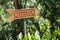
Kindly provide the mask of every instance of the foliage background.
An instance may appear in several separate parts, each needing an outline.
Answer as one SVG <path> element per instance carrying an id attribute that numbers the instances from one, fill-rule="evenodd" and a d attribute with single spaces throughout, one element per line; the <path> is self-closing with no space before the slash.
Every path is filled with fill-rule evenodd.
<path id="1" fill-rule="evenodd" d="M 27 0 L 22 0 L 22 4 L 21 2 L 22 6 L 23 9 L 24 7 L 27 8 L 37 8 L 39 11 L 39 18 L 37 17 L 32 18 L 28 19 L 26 19 L 27 25 L 27 34 L 24 38 L 21 31 L 19 34 L 19 35 L 16 36 L 17 38 L 17 40 L 60 40 L 60 0 L 29 0 L 25 1 Z M 14 35 L 17 23 L 15 20 L 14 23 L 8 23 L 5 25 L 2 24 L 6 23 L 7 20 L 6 20 L 9 16 L 9 15 L 6 11 L 6 9 L 14 9 L 13 2 L 14 1 L 8 0 L 0 0 L 0 40 L 15 40 L 14 37 L 15 35 Z M 26 6 L 25 4 L 26 2 Z M 22 25 L 21 23 L 20 25 Z M 21 26 L 20 28 L 22 28 Z M 36 25 L 37 25 L 37 26 L 36 27 Z"/>

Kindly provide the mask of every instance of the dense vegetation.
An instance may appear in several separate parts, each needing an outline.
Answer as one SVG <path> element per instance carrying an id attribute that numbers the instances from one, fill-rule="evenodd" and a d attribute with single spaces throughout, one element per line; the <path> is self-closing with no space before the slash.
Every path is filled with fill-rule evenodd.
<path id="1" fill-rule="evenodd" d="M 22 8 L 19 9 L 24 9 L 24 8 L 37 8 L 39 10 L 39 17 L 29 18 L 29 19 L 26 19 L 26 23 L 27 23 L 27 29 L 26 30 L 28 31 L 26 32 L 27 33 L 26 36 L 23 36 L 22 29 L 23 29 L 23 26 L 24 24 L 23 24 L 23 21 L 20 22 L 20 24 L 18 20 L 13 21 L 12 23 L 6 23 L 7 19 L 10 15 L 6 12 L 6 9 L 14 9 L 13 1 L 12 0 L 0 0 L 0 40 L 60 40 L 60 0 L 22 0 L 21 5 L 22 5 Z M 17 31 L 18 29 L 19 31 Z M 17 25 L 19 25 L 17 26 Z M 19 27 L 18 27 L 19 26 Z"/>

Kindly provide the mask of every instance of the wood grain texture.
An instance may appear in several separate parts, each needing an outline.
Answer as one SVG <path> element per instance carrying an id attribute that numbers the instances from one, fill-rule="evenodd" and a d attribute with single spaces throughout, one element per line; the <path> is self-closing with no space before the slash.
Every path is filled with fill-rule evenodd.
<path id="1" fill-rule="evenodd" d="M 18 10 L 11 9 L 7 9 L 7 12 L 11 15 L 8 19 L 8 22 L 11 22 L 17 19 L 24 19 L 37 16 L 38 14 L 38 10 L 35 8 L 32 8 L 28 9 L 16 9 Z"/>

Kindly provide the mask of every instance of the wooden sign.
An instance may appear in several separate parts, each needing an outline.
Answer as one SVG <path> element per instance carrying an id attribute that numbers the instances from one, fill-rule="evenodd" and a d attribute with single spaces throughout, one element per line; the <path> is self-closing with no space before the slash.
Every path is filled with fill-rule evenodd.
<path id="1" fill-rule="evenodd" d="M 29 9 L 16 9 L 18 10 L 11 9 L 7 9 L 7 12 L 11 15 L 7 20 L 7 22 L 11 22 L 15 20 L 16 19 L 23 19 L 32 17 L 37 16 L 38 10 L 35 8 L 31 8 Z"/>

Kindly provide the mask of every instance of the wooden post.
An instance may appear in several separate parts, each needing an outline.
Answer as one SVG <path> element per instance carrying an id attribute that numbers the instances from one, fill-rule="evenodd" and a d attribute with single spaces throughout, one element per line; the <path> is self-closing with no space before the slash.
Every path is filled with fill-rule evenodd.
<path id="1" fill-rule="evenodd" d="M 24 34 L 26 37 L 26 27 L 27 29 L 26 23 L 26 19 L 24 19 Z M 26 4 L 27 0 L 25 0 L 25 3 L 24 8 L 26 8 Z"/>
<path id="2" fill-rule="evenodd" d="M 26 36 L 26 20 L 24 18 L 24 36 Z"/>

